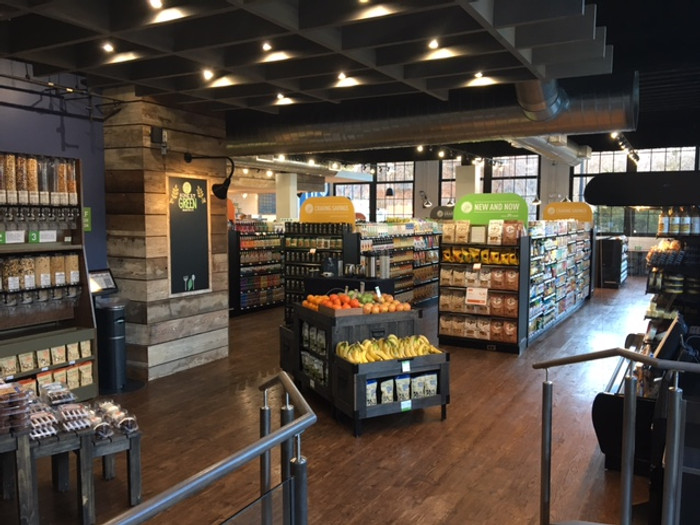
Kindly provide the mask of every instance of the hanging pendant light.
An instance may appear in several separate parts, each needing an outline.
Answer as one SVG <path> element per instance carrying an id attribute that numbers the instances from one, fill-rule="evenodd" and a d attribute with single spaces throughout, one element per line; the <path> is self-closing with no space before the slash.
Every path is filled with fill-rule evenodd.
<path id="1" fill-rule="evenodd" d="M 392 188 L 390 187 L 386 188 L 385 197 L 392 197 L 394 196 L 394 192 Z"/>

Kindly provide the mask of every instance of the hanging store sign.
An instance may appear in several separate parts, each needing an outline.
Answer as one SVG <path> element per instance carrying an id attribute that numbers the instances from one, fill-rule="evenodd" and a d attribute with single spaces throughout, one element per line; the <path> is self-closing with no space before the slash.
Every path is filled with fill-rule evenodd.
<path id="1" fill-rule="evenodd" d="M 497 193 L 493 194 L 471 194 L 459 198 L 454 209 L 454 220 L 469 220 L 472 225 L 488 225 L 489 221 L 494 219 L 511 220 L 517 220 L 527 224 L 529 211 L 527 203 L 523 198 L 516 194 L 510 193 Z"/>
<path id="2" fill-rule="evenodd" d="M 170 278 L 170 294 L 179 294 L 206 290 L 210 289 L 210 262 L 208 198 L 208 184 L 206 180 L 180 177 L 168 177 L 169 216 Z"/>
<path id="3" fill-rule="evenodd" d="M 545 207 L 543 219 L 549 220 L 564 219 L 575 219 L 584 222 L 593 222 L 593 211 L 591 206 L 583 202 L 555 202 L 549 204 Z"/>
<path id="4" fill-rule="evenodd" d="M 437 220 L 452 220 L 454 213 L 454 207 L 450 206 L 439 206 L 432 209 L 430 213 L 430 218 Z"/>
<path id="5" fill-rule="evenodd" d="M 355 224 L 355 212 L 353 204 L 349 198 L 335 196 L 333 197 L 312 197 L 305 200 L 301 206 L 300 215 L 300 223 L 342 223 Z"/>

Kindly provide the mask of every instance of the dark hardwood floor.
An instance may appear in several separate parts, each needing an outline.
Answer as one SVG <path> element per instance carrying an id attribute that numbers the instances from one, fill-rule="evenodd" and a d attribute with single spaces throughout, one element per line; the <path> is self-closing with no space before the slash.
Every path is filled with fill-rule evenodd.
<path id="1" fill-rule="evenodd" d="M 533 370 L 533 362 L 623 345 L 627 333 L 645 331 L 644 312 L 651 297 L 644 294 L 644 280 L 631 278 L 621 290 L 599 289 L 584 307 L 528 348 L 521 356 L 453 347 L 442 347 L 451 353 L 451 400 L 446 421 L 441 421 L 438 407 L 365 421 L 362 435 L 354 438 L 349 419 L 334 420 L 330 406 L 309 392 L 307 396 L 320 421 L 303 435 L 302 450 L 309 462 L 309 515 L 312 524 L 536 524 L 539 510 L 541 384 L 545 372 Z M 272 309 L 230 320 L 230 356 L 226 359 L 151 382 L 139 391 L 112 397 L 137 416 L 143 432 L 143 497 L 151 497 L 248 444 L 258 436 L 258 411 L 263 399 L 256 387 L 279 370 L 278 326 L 282 320 L 282 309 Z M 615 364 L 611 359 L 556 369 L 549 373 L 555 387 L 552 519 L 575 519 L 612 523 L 618 522 L 619 473 L 606 471 L 591 422 L 591 404 L 595 395 L 605 387 Z M 158 518 L 152 523 L 205 524 L 221 522 L 257 495 L 260 471 L 256 463 Z M 60 525 L 78 523 L 74 476 L 70 492 L 59 495 L 51 489 L 49 460 L 39 461 L 41 523 Z M 127 495 L 124 458 L 117 461 L 117 479 L 107 482 L 95 477 L 98 522 L 105 521 L 126 509 Z M 643 505 L 648 498 L 647 479 L 635 478 L 636 522 L 642 523 Z M 436 309 L 424 310 L 421 331 L 436 341 Z M 17 522 L 14 502 L 1 501 L 0 521 L 3 525 Z"/>

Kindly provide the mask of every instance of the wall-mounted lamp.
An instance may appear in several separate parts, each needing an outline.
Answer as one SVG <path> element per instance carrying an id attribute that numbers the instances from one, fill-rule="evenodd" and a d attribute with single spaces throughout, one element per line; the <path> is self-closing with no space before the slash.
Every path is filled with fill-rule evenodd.
<path id="1" fill-rule="evenodd" d="M 541 201 L 539 197 L 540 196 L 536 196 L 533 200 L 531 204 L 534 206 L 538 206 L 541 205 Z"/>
<path id="2" fill-rule="evenodd" d="M 235 164 L 232 158 L 227 156 L 209 156 L 205 155 L 199 156 L 195 156 L 190 153 L 185 153 L 184 158 L 185 162 L 189 163 L 194 159 L 227 159 L 231 164 L 229 172 L 223 183 L 217 183 L 212 185 L 212 193 L 218 198 L 223 200 L 227 198 L 228 191 L 235 168 Z"/>
<path id="3" fill-rule="evenodd" d="M 432 203 L 428 198 L 426 192 L 420 189 L 419 194 L 423 200 L 422 207 L 427 208 L 432 207 Z"/>

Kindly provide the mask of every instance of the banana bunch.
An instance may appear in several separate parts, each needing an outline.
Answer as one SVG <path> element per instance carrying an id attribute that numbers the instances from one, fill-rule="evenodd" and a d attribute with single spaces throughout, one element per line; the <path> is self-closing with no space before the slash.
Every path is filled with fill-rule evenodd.
<path id="1" fill-rule="evenodd" d="M 397 359 L 404 359 L 431 354 L 438 354 L 442 352 L 432 345 L 424 335 L 414 335 L 400 338 L 392 334 L 385 338 L 379 339 L 365 339 L 364 341 L 355 343 L 341 342 L 336 346 L 336 355 L 352 363 L 358 364 Z"/>

